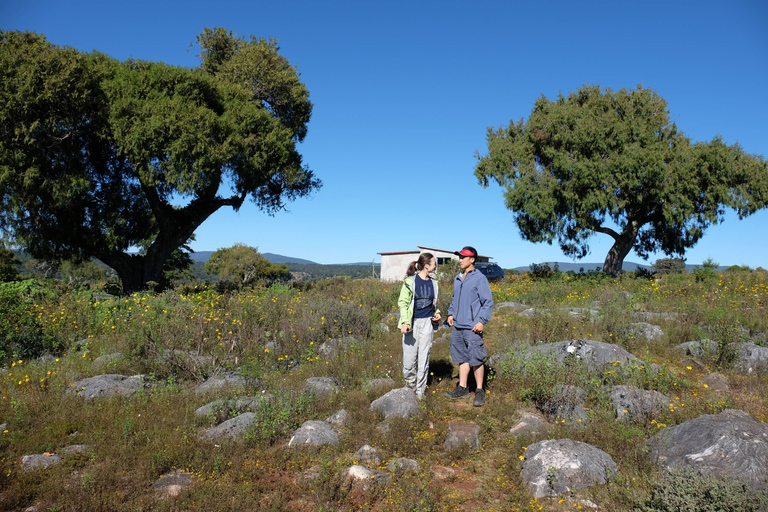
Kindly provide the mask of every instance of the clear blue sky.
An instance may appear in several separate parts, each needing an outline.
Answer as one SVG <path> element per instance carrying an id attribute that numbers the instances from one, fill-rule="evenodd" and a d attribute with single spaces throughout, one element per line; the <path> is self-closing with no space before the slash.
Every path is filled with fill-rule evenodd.
<path id="1" fill-rule="evenodd" d="M 241 36 L 276 37 L 282 52 L 299 70 L 315 106 L 307 138 L 300 148 L 306 163 L 325 184 L 312 197 L 289 204 L 290 211 L 268 217 L 249 204 L 236 213 L 226 209 L 215 214 L 196 231 L 195 251 L 214 250 L 243 242 L 261 250 L 328 264 L 379 260 L 378 252 L 413 250 L 419 245 L 450 249 L 471 244 L 506 268 L 546 261 L 569 261 L 556 246 L 522 241 L 498 186 L 482 189 L 474 176 L 475 152 L 485 153 L 485 129 L 528 117 L 536 97 L 569 93 L 588 83 L 616 89 L 642 86 L 653 89 L 666 99 L 673 122 L 694 141 L 706 141 L 719 134 L 728 144 L 738 142 L 748 153 L 768 155 L 768 4 L 765 0 L 608 2 L 604 1 L 344 1 L 103 1 L 3 0 L 0 4 L 0 29 L 29 30 L 45 34 L 51 42 L 85 51 L 98 50 L 121 60 L 131 57 L 190 67 L 198 65 L 195 36 L 206 27 L 223 26 Z M 710 227 L 701 241 L 685 255 L 691 265 L 712 257 L 717 263 L 768 267 L 768 210 L 741 221 L 730 213 L 723 224 Z M 607 235 L 596 235 L 584 263 L 601 263 L 612 241 Z M 632 252 L 626 261 L 644 262 Z"/>

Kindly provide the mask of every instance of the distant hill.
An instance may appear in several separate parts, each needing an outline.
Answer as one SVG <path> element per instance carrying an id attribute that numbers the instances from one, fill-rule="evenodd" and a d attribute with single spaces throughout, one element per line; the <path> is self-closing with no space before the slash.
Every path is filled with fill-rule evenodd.
<path id="1" fill-rule="evenodd" d="M 272 263 L 278 264 L 279 263 L 292 263 L 310 265 L 314 265 L 318 263 L 312 261 L 304 259 L 285 256 L 277 254 L 271 253 L 262 253 L 262 255 Z"/>
<path id="2" fill-rule="evenodd" d="M 538 265 L 548 264 L 552 269 L 557 264 L 560 271 L 565 272 L 571 271 L 578 272 L 582 269 L 585 272 L 598 268 L 602 269 L 602 263 L 560 262 L 542 262 Z M 624 261 L 622 270 L 627 271 L 635 271 L 639 267 L 650 270 L 653 266 Z M 512 270 L 521 271 L 530 271 L 530 265 L 526 266 L 516 267 Z M 686 270 L 691 271 L 695 268 L 702 265 L 688 264 L 685 267 Z M 720 272 L 724 271 L 731 266 L 722 265 L 717 267 L 716 271 Z"/>
<path id="3" fill-rule="evenodd" d="M 291 257 L 270 253 L 261 253 L 264 257 L 272 263 L 286 263 L 309 264 L 317 264 L 309 260 Z M 195 262 L 201 262 L 205 263 L 212 255 L 214 251 L 198 251 L 190 255 L 192 260 Z"/>

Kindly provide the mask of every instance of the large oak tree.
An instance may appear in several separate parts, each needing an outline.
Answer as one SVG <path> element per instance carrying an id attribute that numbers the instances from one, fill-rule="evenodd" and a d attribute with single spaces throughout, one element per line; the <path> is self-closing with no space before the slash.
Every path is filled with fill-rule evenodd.
<path id="1" fill-rule="evenodd" d="M 654 91 L 640 87 L 634 90 L 602 90 L 597 86 L 586 86 L 575 92 L 552 101 L 543 96 L 537 100 L 529 118 L 498 129 L 488 128 L 488 155 L 478 157 L 475 174 L 484 187 L 494 180 L 505 189 L 506 207 L 512 211 L 523 239 L 535 242 L 558 242 L 565 255 L 582 259 L 589 251 L 589 238 L 598 233 L 610 235 L 614 242 L 605 259 L 603 270 L 615 276 L 620 273 L 624 259 L 633 248 L 639 256 L 647 259 L 649 253 L 661 251 L 668 255 L 682 255 L 699 240 L 708 226 L 722 221 L 726 208 L 732 208 L 743 218 L 766 206 L 768 199 L 768 168 L 762 156 L 746 154 L 739 145 L 726 145 L 719 136 L 706 143 L 693 143 L 670 121 L 666 102 Z"/>
<path id="2" fill-rule="evenodd" d="M 305 137 L 312 107 L 307 89 L 272 40 L 240 38 L 223 29 L 207 29 L 197 38 L 201 49 L 201 67 L 193 69 L 139 60 L 118 61 L 98 52 L 86 53 L 49 43 L 43 35 L 0 31 L 0 227 L 18 244 L 39 259 L 83 258 L 96 257 L 117 271 L 126 294 L 162 280 L 163 263 L 192 237 L 196 228 L 221 207 L 239 208 L 248 197 L 269 214 L 284 208 L 286 202 L 313 192 L 322 184 L 303 163 L 295 145 Z M 127 252 L 136 247 L 144 248 L 139 255 Z"/>

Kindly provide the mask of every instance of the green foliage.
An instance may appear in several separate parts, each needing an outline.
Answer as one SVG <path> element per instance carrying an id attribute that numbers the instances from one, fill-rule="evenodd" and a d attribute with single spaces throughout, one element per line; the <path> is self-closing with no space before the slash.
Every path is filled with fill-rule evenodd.
<path id="1" fill-rule="evenodd" d="M 269 214 L 283 208 L 286 202 L 306 195 L 322 185 L 304 165 L 295 145 L 304 138 L 312 107 L 305 87 L 273 41 L 241 39 L 222 29 L 207 30 L 198 38 L 202 49 L 202 69 L 191 69 L 135 60 L 121 62 L 99 53 L 85 53 L 51 44 L 38 34 L 0 31 L 0 69 L 4 70 L 0 98 L 0 227 L 14 234 L 14 241 L 40 260 L 96 257 L 118 273 L 126 293 L 145 288 L 150 281 L 162 286 L 165 277 L 163 265 L 209 216 L 224 206 L 237 210 L 248 197 Z M 128 248 L 138 246 L 146 248 L 141 255 L 127 254 Z"/>
<path id="2" fill-rule="evenodd" d="M 288 267 L 283 264 L 274 264 L 262 256 L 256 248 L 237 243 L 234 247 L 216 250 L 205 264 L 206 272 L 218 274 L 220 279 L 236 283 L 241 286 L 249 285 L 257 281 L 264 281 L 271 282 L 281 279 L 287 279 L 289 275 Z"/>
<path id="3" fill-rule="evenodd" d="M 701 267 L 698 266 L 694 268 L 693 273 L 697 281 L 703 281 L 712 280 L 717 278 L 717 271 L 716 271 L 719 266 L 719 264 L 715 262 L 710 258 L 704 261 Z"/>
<path id="4" fill-rule="evenodd" d="M 555 278 L 560 278 L 559 264 L 555 263 L 553 267 L 550 267 L 548 263 L 539 264 L 533 263 L 529 266 L 530 270 L 530 276 L 535 280 L 547 280 Z"/>
<path id="5" fill-rule="evenodd" d="M 483 187 L 494 181 L 505 189 L 506 207 L 511 210 L 523 238 L 532 242 L 558 242 L 565 255 L 580 258 L 588 254 L 590 238 L 598 233 L 610 235 L 615 241 L 602 267 L 614 277 L 620 273 L 624 259 L 631 249 L 642 257 L 659 250 L 667 254 L 680 254 L 697 243 L 709 225 L 723 220 L 724 207 L 734 208 L 741 218 L 765 207 L 768 200 L 768 165 L 762 156 L 746 154 L 738 145 L 728 146 L 718 137 L 707 143 L 691 143 L 669 119 L 666 102 L 654 91 L 640 87 L 634 90 L 602 90 L 597 86 L 586 86 L 577 91 L 552 101 L 543 96 L 537 100 L 527 121 L 512 122 L 507 128 L 487 129 L 488 156 L 479 156 L 475 174 Z"/>
<path id="6" fill-rule="evenodd" d="M 6 282 L 15 280 L 19 275 L 17 267 L 21 262 L 16 257 L 15 253 L 9 249 L 7 249 L 4 243 L 0 240 L 0 282 Z"/>
<path id="7" fill-rule="evenodd" d="M 677 470 L 663 477 L 653 488 L 650 496 L 634 508 L 635 512 L 746 512 L 764 510 L 768 505 L 768 497 L 763 493 L 753 491 L 745 484 L 739 481 L 701 474 L 693 470 Z"/>
<path id="8" fill-rule="evenodd" d="M 657 274 L 664 275 L 675 273 L 684 273 L 686 264 L 684 258 L 660 258 L 653 263 L 652 268 Z"/>
<path id="9" fill-rule="evenodd" d="M 54 291 L 43 282 L 32 280 L 19 281 L 0 283 L 0 364 L 12 359 L 20 358 L 27 359 L 38 357 L 47 350 L 54 350 L 58 345 L 55 339 L 48 334 L 44 332 L 37 320 L 33 306 L 38 302 L 55 296 Z"/>

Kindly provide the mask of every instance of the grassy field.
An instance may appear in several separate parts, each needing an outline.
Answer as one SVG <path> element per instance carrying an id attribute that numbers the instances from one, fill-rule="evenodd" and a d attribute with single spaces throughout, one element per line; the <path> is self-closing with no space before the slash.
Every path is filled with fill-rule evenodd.
<path id="1" fill-rule="evenodd" d="M 78 511 L 267 510 L 562 511 L 582 508 L 579 498 L 589 499 L 605 510 L 632 510 L 642 505 L 661 478 L 658 469 L 649 463 L 642 444 L 660 428 L 730 408 L 742 409 L 758 421 L 768 422 L 768 384 L 764 375 L 739 376 L 731 370 L 730 342 L 746 340 L 766 344 L 768 331 L 768 272 L 744 271 L 669 275 L 658 281 L 627 276 L 617 281 L 596 273 L 585 276 L 559 274 L 536 280 L 526 272 L 492 284 L 495 303 L 515 301 L 544 311 L 531 319 L 508 308 L 496 310 L 485 337 L 489 355 L 509 354 L 535 344 L 572 339 L 589 339 L 618 344 L 645 362 L 661 365 L 661 373 L 604 371 L 599 377 L 546 365 L 513 371 L 505 366 L 488 375 L 486 406 L 474 409 L 470 401 L 450 401 L 442 395 L 454 387 L 457 375 L 446 341 L 436 341 L 431 356 L 431 380 L 420 418 L 395 420 L 386 434 L 376 428 L 383 419 L 368 408 L 379 395 L 365 386 L 370 379 L 390 377 L 401 387 L 402 352 L 393 314 L 400 286 L 367 279 L 338 278 L 223 294 L 190 286 L 164 293 L 109 298 L 94 288 L 69 289 L 41 281 L 4 283 L 0 291 L 0 417 L 0 510 Z M 568 438 L 589 443 L 609 453 L 620 468 L 615 483 L 579 490 L 576 495 L 534 500 L 526 493 L 519 473 L 526 446 L 545 438 Z M 213 423 L 193 412 L 217 396 L 194 391 L 200 381 L 226 370 L 236 370 L 260 384 L 245 394 L 271 393 L 273 402 L 257 411 L 258 423 L 241 441 L 213 443 L 199 440 L 199 433 Z M 545 437 L 514 437 L 508 432 L 524 412 L 535 411 L 539 398 L 555 384 L 577 384 L 588 392 L 589 429 L 552 423 Z M 657 390 L 671 397 L 670 409 L 646 424 L 617 424 L 605 389 L 620 382 Z M 418 473 L 392 474 L 392 480 L 362 493 L 348 491 L 343 472 L 357 462 L 355 452 L 366 443 L 383 451 L 381 470 L 396 456 L 418 460 Z M 152 386 L 136 395 L 87 401 L 68 392 L 76 380 L 104 373 L 146 374 Z M 323 420 L 343 407 L 352 415 L 338 445 L 309 450 L 285 448 L 294 430 L 307 420 Z M 480 425 L 482 448 L 450 450 L 443 448 L 449 422 L 460 418 Z M 82 455 L 63 456 L 63 462 L 46 470 L 21 472 L 21 458 L 27 454 L 54 453 L 73 443 L 90 446 Z M 152 482 L 177 469 L 192 475 L 195 482 L 174 499 L 158 498 Z M 677 313 L 657 322 L 665 335 L 650 341 L 635 333 L 633 312 Z M 718 353 L 699 361 L 685 359 L 672 348 L 679 343 L 707 338 L 718 342 Z M 332 375 L 343 390 L 325 399 L 303 393 L 306 378 Z M 728 396 L 715 395 L 699 378 L 710 372 L 722 372 L 731 387 Z M 338 358 L 327 360 L 317 350 L 325 340 L 354 337 Z M 561 307 L 599 308 L 600 317 L 582 320 L 569 315 Z M 297 478 L 313 466 L 320 474 L 314 481 Z M 450 298 L 447 283 L 442 284 L 441 307 L 444 311 Z M 99 365 L 98 356 L 120 354 Z M 235 390 L 218 396 L 237 396 Z"/>

